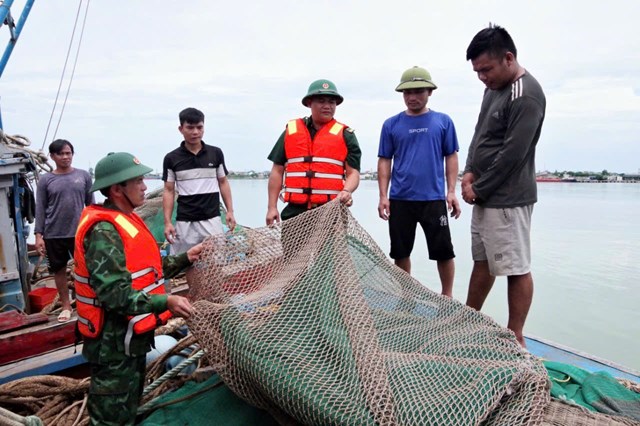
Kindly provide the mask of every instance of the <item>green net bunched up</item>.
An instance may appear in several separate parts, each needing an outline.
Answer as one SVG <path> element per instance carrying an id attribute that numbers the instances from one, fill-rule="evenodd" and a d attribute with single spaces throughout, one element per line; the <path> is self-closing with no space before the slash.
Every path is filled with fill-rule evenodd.
<path id="1" fill-rule="evenodd" d="M 293 420 L 302 424 L 341 425 L 539 425 L 549 400 L 548 378 L 543 365 L 521 349 L 513 334 L 490 319 L 452 299 L 436 294 L 390 263 L 372 239 L 341 204 L 333 202 L 270 228 L 244 229 L 241 233 L 207 239 L 190 291 L 197 313 L 188 325 L 208 353 L 209 360 L 228 386 L 238 395 L 255 406 L 268 410 L 275 418 Z"/>

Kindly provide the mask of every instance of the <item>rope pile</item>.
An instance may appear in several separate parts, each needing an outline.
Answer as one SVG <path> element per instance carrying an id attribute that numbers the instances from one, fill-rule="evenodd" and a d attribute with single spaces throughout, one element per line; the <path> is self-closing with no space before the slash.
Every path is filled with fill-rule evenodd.
<path id="1" fill-rule="evenodd" d="M 37 168 L 44 172 L 50 172 L 54 169 L 48 161 L 47 154 L 40 150 L 34 150 L 26 147 L 31 145 L 30 141 L 26 136 L 18 135 L 9 135 L 5 133 L 0 128 L 0 142 L 13 150 L 24 152 L 27 156 L 32 158 Z"/>
<path id="2" fill-rule="evenodd" d="M 24 378 L 0 385 L 0 406 L 4 407 L 10 411 L 14 416 L 0 412 L 0 425 L 13 425 L 10 420 L 15 421 L 15 415 L 22 416 L 37 416 L 45 425 L 78 426 L 85 426 L 89 424 L 89 419 L 86 405 L 90 382 L 90 378 L 76 379 L 65 377 L 48 375 Z M 178 344 L 147 366 L 145 395 L 140 403 L 147 405 L 147 411 L 153 408 L 153 400 L 165 393 L 179 387 L 187 381 L 192 380 L 202 381 L 211 376 L 212 372 L 210 368 L 204 366 L 201 359 L 203 353 L 197 347 L 197 342 L 193 336 L 189 335 L 178 342 Z M 183 350 L 192 346 L 196 346 L 187 359 L 187 363 L 179 365 L 169 373 L 165 373 L 165 363 L 171 356 L 182 353 Z M 191 374 L 179 374 L 188 364 L 197 362 L 200 367 Z"/>
<path id="3" fill-rule="evenodd" d="M 58 376 L 35 376 L 14 381 L 0 386 L 0 405 L 21 416 L 37 416 L 46 425 L 80 426 L 89 425 L 89 419 L 86 413 L 86 398 L 89 388 L 89 378 L 81 379 L 76 379 Z"/>

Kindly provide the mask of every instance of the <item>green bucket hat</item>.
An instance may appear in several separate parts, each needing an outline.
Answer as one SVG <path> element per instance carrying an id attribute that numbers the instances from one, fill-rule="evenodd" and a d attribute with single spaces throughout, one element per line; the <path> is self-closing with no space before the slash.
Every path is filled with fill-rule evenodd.
<path id="1" fill-rule="evenodd" d="M 343 102 L 343 98 L 338 92 L 336 87 L 334 83 L 328 80 L 324 79 L 313 81 L 308 88 L 308 92 L 302 100 L 302 104 L 307 107 L 309 106 L 308 103 L 309 99 L 313 96 L 332 96 L 337 98 L 337 105 L 339 105 Z"/>
<path id="2" fill-rule="evenodd" d="M 92 192 L 109 187 L 112 185 L 124 182 L 134 178 L 142 176 L 154 170 L 144 165 L 135 157 L 131 154 L 124 152 L 111 152 L 97 163 L 95 170 L 95 181 L 90 190 Z"/>
<path id="3" fill-rule="evenodd" d="M 400 83 L 395 89 L 398 93 L 408 89 L 417 89 L 422 88 L 433 89 L 437 89 L 437 87 L 433 82 L 430 74 L 426 69 L 416 66 L 415 66 L 405 71 L 402 75 Z"/>

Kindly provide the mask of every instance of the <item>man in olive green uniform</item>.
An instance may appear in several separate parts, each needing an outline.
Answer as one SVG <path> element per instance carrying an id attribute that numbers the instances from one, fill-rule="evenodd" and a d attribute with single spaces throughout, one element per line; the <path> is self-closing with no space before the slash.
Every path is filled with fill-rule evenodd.
<path id="1" fill-rule="evenodd" d="M 150 350 L 153 339 L 153 332 L 133 335 L 125 352 L 125 345 L 129 316 L 150 313 L 159 313 L 168 310 L 175 316 L 189 317 L 193 309 L 185 297 L 162 294 L 150 294 L 132 289 L 132 275 L 128 268 L 123 241 L 115 226 L 108 221 L 101 221 L 86 232 L 83 242 L 84 256 L 90 284 L 104 312 L 104 324 L 101 333 L 95 338 L 84 338 L 83 356 L 89 361 L 91 372 L 91 383 L 87 405 L 92 425 L 133 425 L 144 384 L 145 368 L 145 354 Z M 103 207 L 121 212 L 124 217 L 131 217 L 133 209 L 143 204 L 146 187 L 142 176 L 153 170 L 141 164 L 129 153 L 111 153 L 96 165 L 96 180 L 90 191 L 99 190 L 107 197 Z M 201 245 L 197 245 L 179 256 L 167 256 L 162 259 L 162 267 L 165 278 L 173 276 L 197 260 L 201 251 Z"/>
<path id="2" fill-rule="evenodd" d="M 282 190 L 287 191 L 287 169 L 288 161 L 285 141 L 287 130 L 280 136 L 268 157 L 273 164 L 268 183 L 268 209 L 266 217 L 266 224 L 270 225 L 280 221 L 280 215 L 284 221 L 306 211 L 310 208 L 310 203 L 301 203 L 289 202 L 279 215 L 277 208 L 278 196 Z M 334 83 L 328 80 L 322 79 L 311 82 L 306 95 L 302 99 L 302 104 L 311 109 L 311 116 L 302 119 L 312 141 L 312 145 L 324 143 L 316 137 L 326 125 L 333 122 L 336 106 L 342 103 L 344 99 L 338 92 Z M 347 126 L 341 133 L 347 153 L 343 166 L 344 180 L 343 189 L 335 196 L 349 207 L 352 203 L 352 193 L 359 187 L 360 173 L 361 150 L 353 129 Z M 305 160 L 313 163 L 313 157 Z"/>

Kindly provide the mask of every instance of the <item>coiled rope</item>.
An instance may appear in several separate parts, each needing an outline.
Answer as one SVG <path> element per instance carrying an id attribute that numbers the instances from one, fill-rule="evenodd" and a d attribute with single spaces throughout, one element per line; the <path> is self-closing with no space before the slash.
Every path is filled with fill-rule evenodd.
<path id="1" fill-rule="evenodd" d="M 16 380 L 0 385 L 0 406 L 6 407 L 14 412 L 9 411 L 10 415 L 4 415 L 0 419 L 0 426 L 4 420 L 15 422 L 6 424 L 14 425 L 16 421 L 23 421 L 19 425 L 36 424 L 82 426 L 87 425 L 89 420 L 86 410 L 86 400 L 91 379 L 87 378 L 81 380 L 58 376 L 35 376 Z M 33 422 L 36 416 L 42 423 L 25 423 L 25 421 Z"/>
<path id="2" fill-rule="evenodd" d="M 14 150 L 18 150 L 22 151 L 33 160 L 37 168 L 44 172 L 50 172 L 54 169 L 49 162 L 46 154 L 41 150 L 34 150 L 27 147 L 31 145 L 31 141 L 26 136 L 20 135 L 8 135 L 0 128 L 0 143 L 5 145 Z"/>

